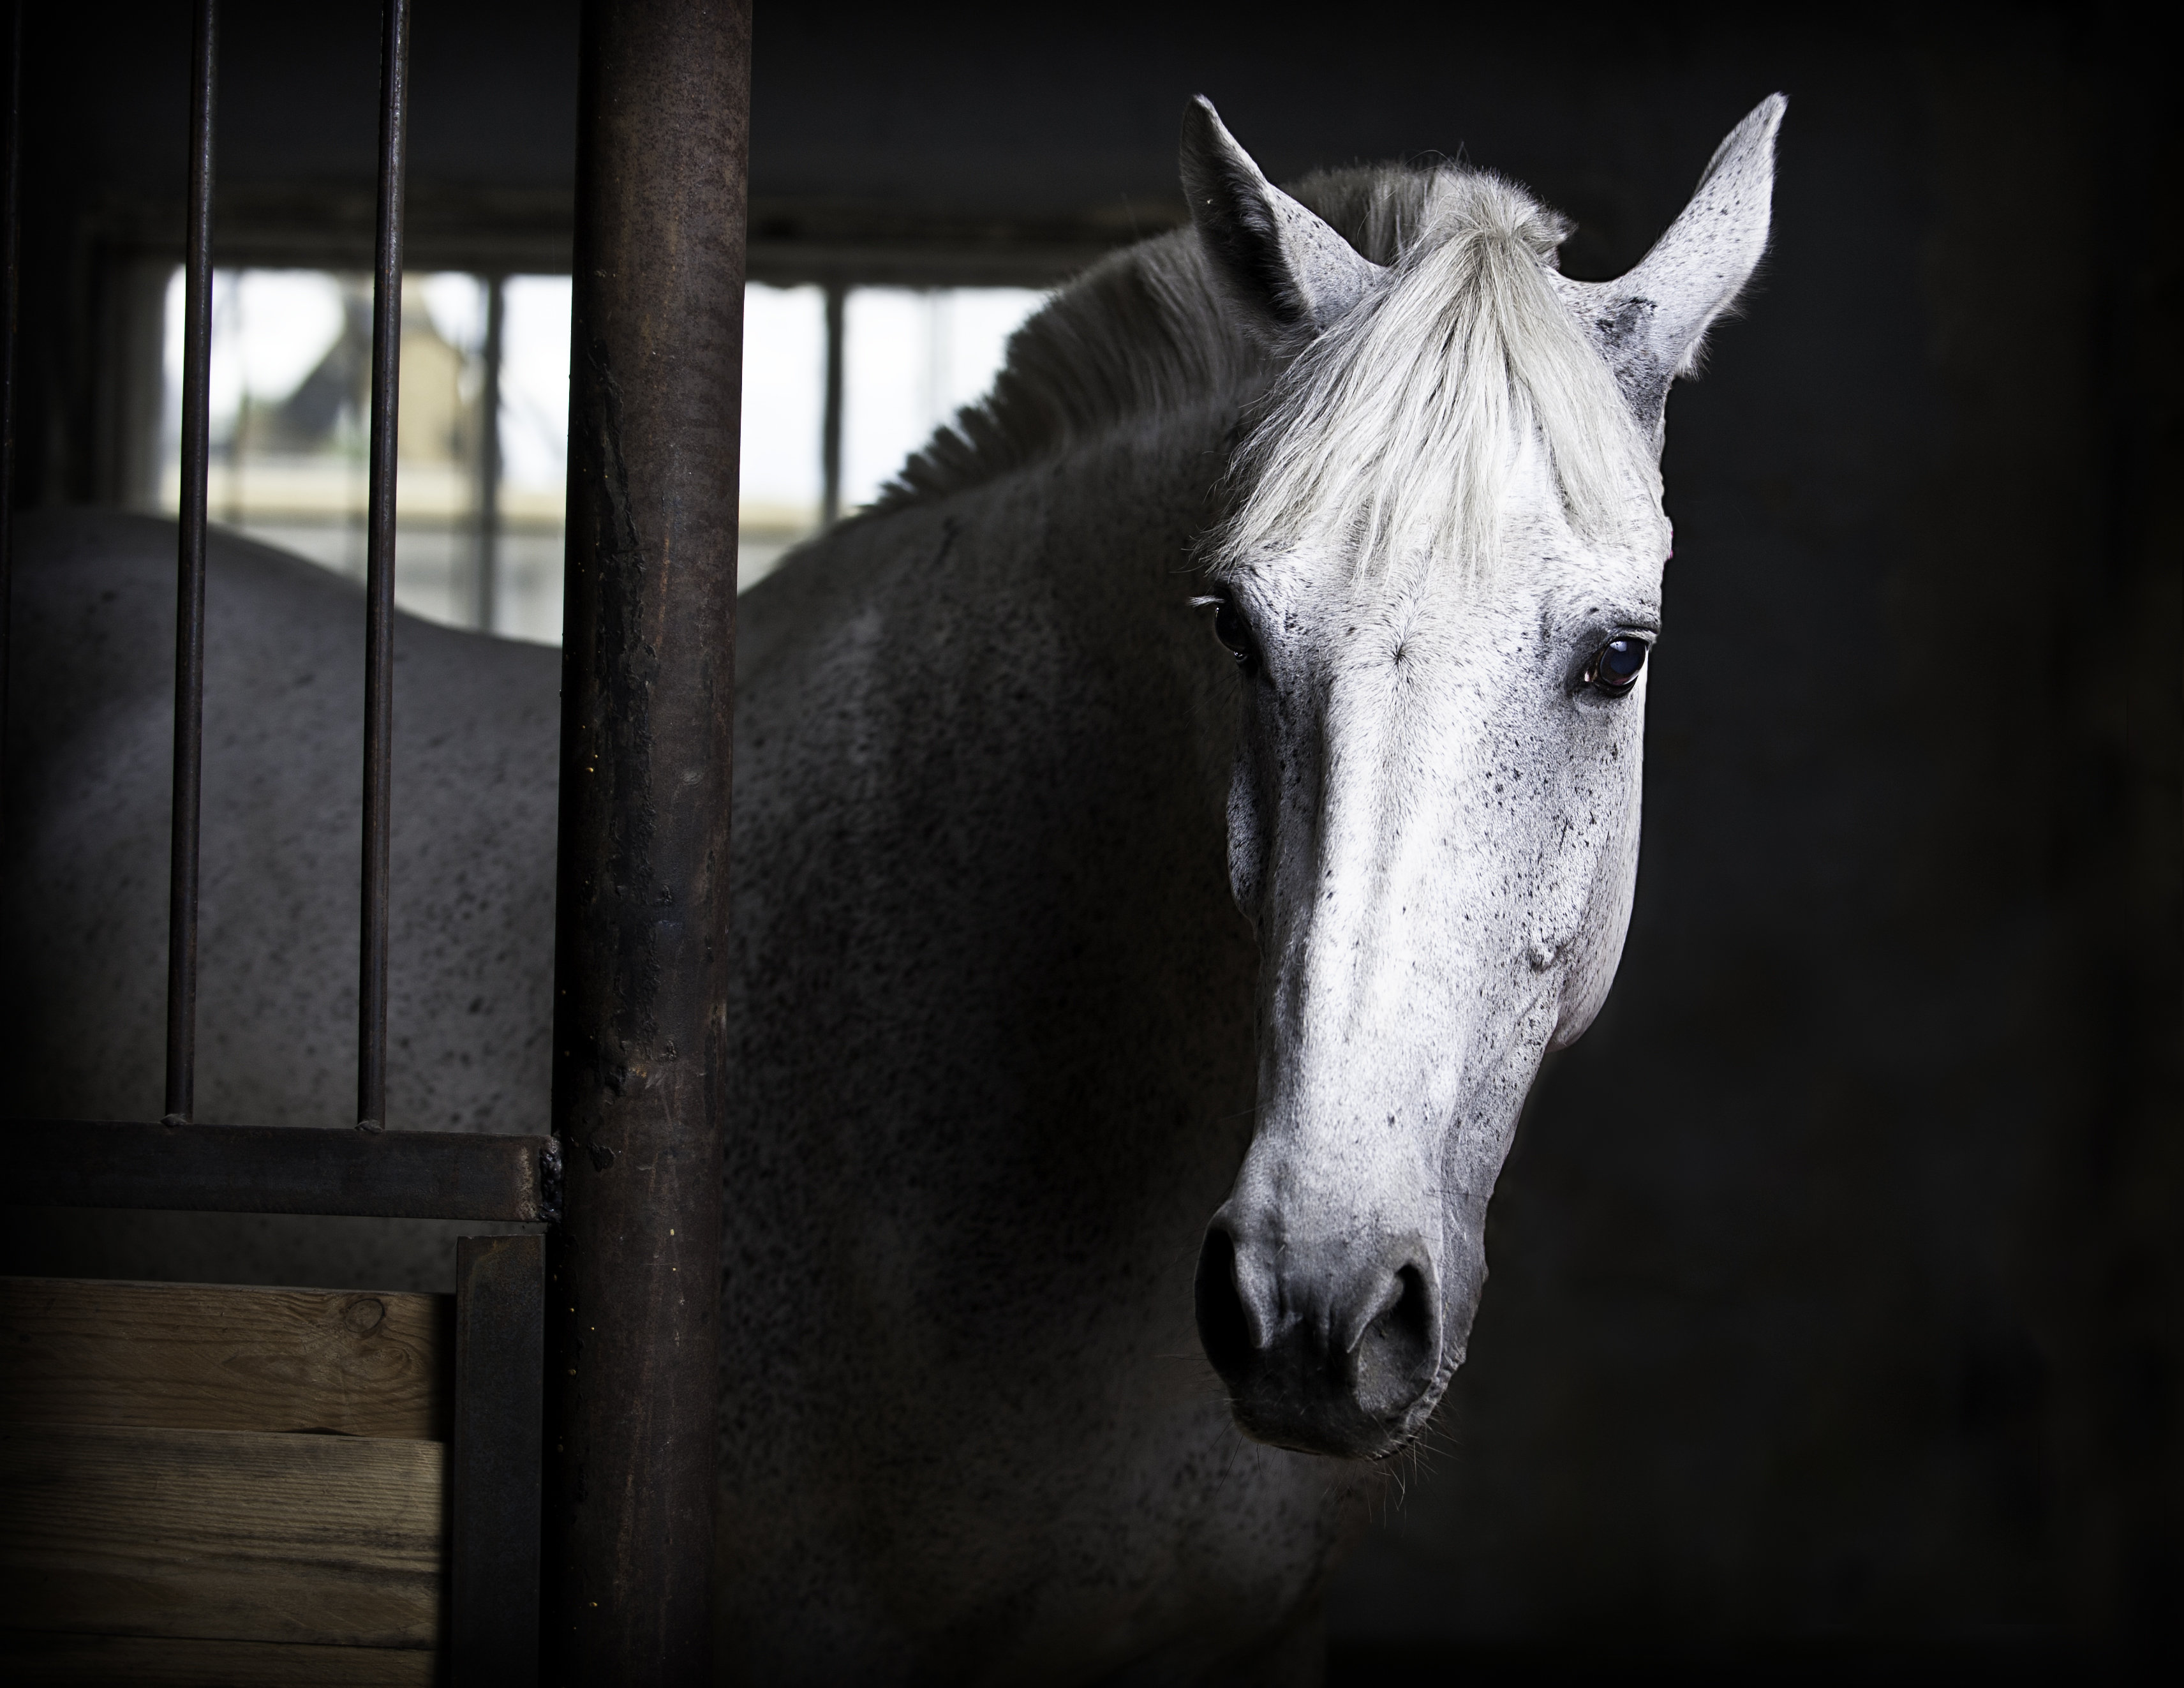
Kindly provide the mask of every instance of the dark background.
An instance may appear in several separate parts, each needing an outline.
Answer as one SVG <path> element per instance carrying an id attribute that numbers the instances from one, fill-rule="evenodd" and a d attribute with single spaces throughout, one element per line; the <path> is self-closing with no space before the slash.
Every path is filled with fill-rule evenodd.
<path id="1" fill-rule="evenodd" d="M 754 78 L 754 274 L 1035 277 L 1179 216 L 1172 154 L 1184 100 L 1203 90 L 1278 180 L 1322 164 L 1440 150 L 1510 173 L 1580 220 L 1566 267 L 1596 277 L 1625 268 L 1676 212 L 1719 136 L 1768 92 L 1787 92 L 1774 248 L 1761 284 L 1671 407 L 1666 480 L 1679 537 L 1652 704 L 1644 868 L 1622 977 L 1600 1024 L 1542 1079 L 1492 1213 L 1493 1283 L 1440 1433 L 1331 1596 L 1335 1680 L 1447 1672 L 1495 1681 L 1652 1664 L 1819 1680 L 2121 1673 L 2176 1656 L 2180 1530 L 2180 905 L 2177 141 L 2157 44 L 2122 10 L 1525 6 L 912 8 L 760 1 Z M 188 25 L 182 4 L 34 6 L 26 47 L 23 480 L 29 502 L 96 501 L 125 482 L 125 365 L 142 352 L 127 267 L 180 252 Z M 574 7 L 419 0 L 415 21 L 413 262 L 566 268 L 573 141 Z M 356 0 L 231 0 L 220 132 L 222 255 L 351 262 L 369 250 L 377 14 Z"/>

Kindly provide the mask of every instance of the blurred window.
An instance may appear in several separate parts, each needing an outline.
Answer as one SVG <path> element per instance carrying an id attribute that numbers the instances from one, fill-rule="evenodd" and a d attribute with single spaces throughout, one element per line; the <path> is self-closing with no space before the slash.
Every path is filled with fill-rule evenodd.
<path id="1" fill-rule="evenodd" d="M 928 289 L 872 287 L 851 290 L 845 300 L 842 503 L 851 510 L 870 502 L 909 455 L 961 408 L 984 396 L 1001 364 L 1009 337 L 1046 297 L 1037 291 L 1002 287 Z"/>
<path id="2" fill-rule="evenodd" d="M 560 635 L 571 285 L 566 276 L 486 276 L 448 272 L 411 274 L 404 288 L 396 599 L 404 610 L 441 622 L 554 643 Z M 1012 331 L 1045 296 L 1022 288 L 847 288 L 752 287 L 747 289 L 738 586 L 750 586 L 836 512 L 864 505 L 934 428 L 989 388 Z M 314 270 L 237 270 L 215 275 L 209 499 L 212 520 L 360 579 L 365 568 L 371 294 L 369 276 Z M 179 269 L 168 282 L 156 504 L 169 513 L 178 508 L 183 286 Z M 830 365 L 839 373 L 839 403 L 829 410 Z"/>

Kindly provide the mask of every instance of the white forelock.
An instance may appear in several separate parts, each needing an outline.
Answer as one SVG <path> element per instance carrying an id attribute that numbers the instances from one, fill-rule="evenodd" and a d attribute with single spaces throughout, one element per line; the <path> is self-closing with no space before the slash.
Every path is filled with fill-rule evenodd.
<path id="1" fill-rule="evenodd" d="M 1602 355 L 1554 292 L 1549 272 L 1567 225 L 1518 187 L 1490 174 L 1442 165 L 1369 167 L 1308 177 L 1295 194 L 1386 273 L 1360 304 L 1279 371 L 1223 308 L 1195 237 L 1187 231 L 1148 241 L 1095 266 L 1018 330 L 992 393 L 961 413 L 909 461 L 876 507 L 883 510 L 945 495 L 1059 453 L 1087 437 L 1167 411 L 1241 405 L 1253 420 L 1233 476 L 1237 504 L 1202 555 L 1214 564 L 1267 549 L 1332 548 L 1368 569 L 1396 556 L 1434 557 L 1476 568 L 1492 557 L 1507 473 L 1527 434 L 1543 443 L 1579 538 L 1608 543 L 1661 519 L 1658 468 Z"/>
<path id="2" fill-rule="evenodd" d="M 1307 183 L 1299 195 L 1335 223 L 1375 237 L 1368 244 L 1392 248 L 1382 280 L 1358 306 L 1312 343 L 1278 380 L 1236 465 L 1240 503 L 1210 549 L 1216 564 L 1295 548 L 1349 556 L 1360 570 L 1429 560 L 1484 571 L 1496 556 L 1507 476 L 1527 436 L 1544 444 L 1574 530 L 1583 540 L 1613 544 L 1660 521 L 1660 480 L 1656 462 L 1603 359 L 1553 290 L 1549 270 L 1567 226 L 1519 189 L 1493 175 L 1440 166 L 1420 170 L 1350 172 Z"/>

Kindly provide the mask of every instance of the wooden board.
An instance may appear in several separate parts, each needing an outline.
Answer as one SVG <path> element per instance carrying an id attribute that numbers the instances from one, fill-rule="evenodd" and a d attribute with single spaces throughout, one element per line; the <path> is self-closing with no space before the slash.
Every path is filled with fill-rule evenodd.
<path id="1" fill-rule="evenodd" d="M 0 1425 L 0 1628 L 421 1650 L 439 1645 L 444 1616 L 445 1447 L 428 1441 L 199 1430 Z"/>
<path id="2" fill-rule="evenodd" d="M 0 1278 L 0 1421 L 283 1432 L 322 1430 L 360 1436 L 446 1440 L 453 1385 L 451 1296 L 72 1279 Z"/>
<path id="3" fill-rule="evenodd" d="M 425 1651 L 315 1646 L 256 1642 L 58 1635 L 0 1631 L 0 1675 L 14 1688 L 106 1688 L 120 1682 L 148 1688 L 435 1688 L 441 1656 Z"/>

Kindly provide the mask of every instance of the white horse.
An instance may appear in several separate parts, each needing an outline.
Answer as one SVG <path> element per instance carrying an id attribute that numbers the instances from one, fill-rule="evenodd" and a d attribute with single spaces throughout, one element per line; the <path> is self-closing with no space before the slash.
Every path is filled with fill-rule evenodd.
<path id="1" fill-rule="evenodd" d="M 1483 1279 L 1484 1211 L 1540 1060 L 1590 1022 L 1616 968 L 1636 865 L 1645 677 L 1669 543 L 1657 468 L 1667 388 L 1751 274 L 1766 241 L 1778 97 L 1723 142 L 1690 206 L 1629 276 L 1585 285 L 1557 272 L 1562 220 L 1504 180 L 1451 165 L 1348 170 L 1274 189 L 1201 102 L 1187 115 L 1182 164 L 1194 225 L 1099 265 L 1019 331 L 993 395 L 937 437 L 873 511 L 832 530 L 744 599 L 740 656 L 721 1467 L 723 1661 L 739 1681 L 1309 1681 L 1318 1590 L 1388 1457 L 1418 1435 L 1459 1363 Z M 28 744 L 8 883 L 13 1016 L 39 1056 L 26 1111 L 150 1118 L 158 1098 L 167 530 L 106 518 L 38 527 L 22 590 Z M 354 597 L 255 547 L 214 551 L 207 774 L 206 1117 L 337 1123 L 351 1022 Z M 554 659 L 406 622 L 398 686 L 397 1124 L 536 1128 L 544 1114 Z"/>

